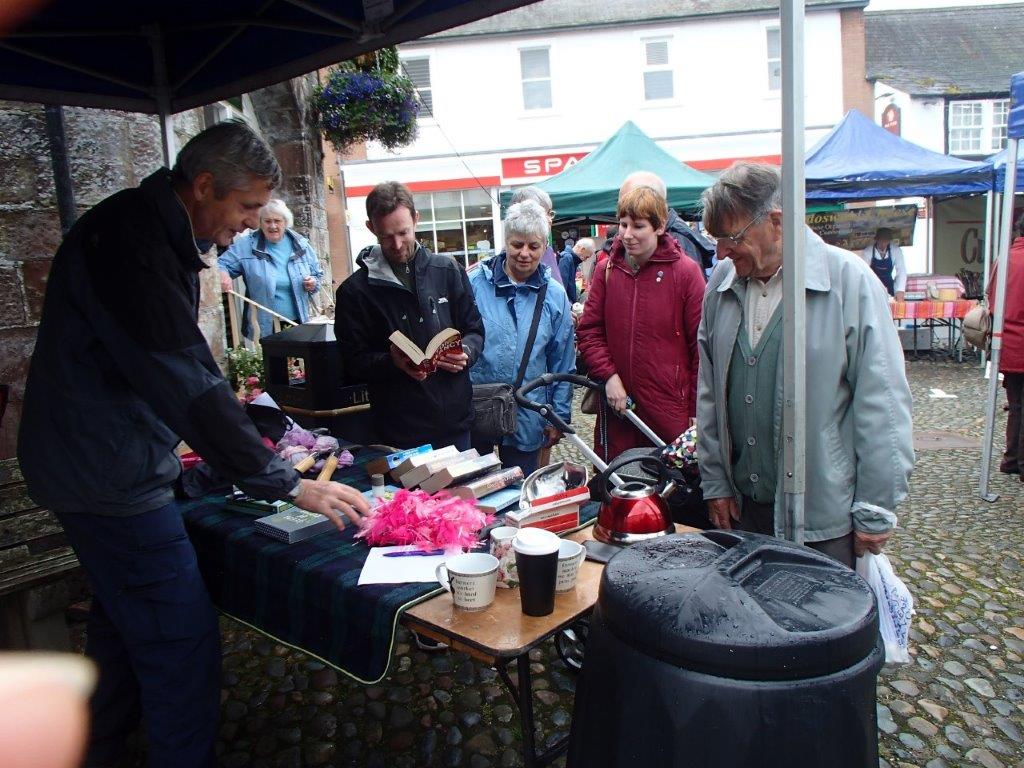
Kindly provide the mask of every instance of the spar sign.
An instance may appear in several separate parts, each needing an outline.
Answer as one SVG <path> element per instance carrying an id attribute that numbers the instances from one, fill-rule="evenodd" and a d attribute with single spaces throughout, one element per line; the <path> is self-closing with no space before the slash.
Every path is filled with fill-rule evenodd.
<path id="1" fill-rule="evenodd" d="M 506 179 L 513 178 L 546 178 L 557 174 L 575 164 L 588 155 L 587 151 L 575 153 L 506 158 L 502 158 L 502 177 Z"/>

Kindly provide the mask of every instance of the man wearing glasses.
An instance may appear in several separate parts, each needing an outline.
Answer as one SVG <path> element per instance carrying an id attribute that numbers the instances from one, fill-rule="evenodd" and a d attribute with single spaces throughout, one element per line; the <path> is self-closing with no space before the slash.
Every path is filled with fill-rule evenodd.
<path id="1" fill-rule="evenodd" d="M 906 495 L 914 459 L 911 430 L 911 399 L 902 354 L 883 287 L 862 260 L 853 254 L 828 245 L 807 227 L 805 231 L 807 339 L 805 542 L 814 548 L 852 567 L 855 555 L 880 551 L 897 522 L 893 510 Z M 704 220 L 709 233 L 716 233 L 719 263 L 708 284 L 698 336 L 700 360 L 697 412 L 702 489 L 714 526 L 780 536 L 783 524 L 781 439 L 782 407 L 782 252 L 781 177 L 777 167 L 736 162 L 703 194 Z"/>

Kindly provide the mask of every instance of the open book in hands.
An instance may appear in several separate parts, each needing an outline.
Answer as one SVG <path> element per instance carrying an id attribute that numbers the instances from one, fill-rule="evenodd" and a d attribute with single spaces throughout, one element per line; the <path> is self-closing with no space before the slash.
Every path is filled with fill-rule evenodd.
<path id="1" fill-rule="evenodd" d="M 416 344 L 400 331 L 393 332 L 389 339 L 412 363 L 415 368 L 427 374 L 432 373 L 437 369 L 437 362 L 444 356 L 450 353 L 455 354 L 462 354 L 462 335 L 458 330 L 451 328 L 446 328 L 435 335 L 428 343 L 425 349 L 421 350 Z"/>

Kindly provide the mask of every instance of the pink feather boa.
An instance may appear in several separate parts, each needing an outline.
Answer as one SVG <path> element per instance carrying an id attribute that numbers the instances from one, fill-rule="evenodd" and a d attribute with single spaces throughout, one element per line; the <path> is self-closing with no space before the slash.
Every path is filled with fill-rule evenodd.
<path id="1" fill-rule="evenodd" d="M 364 519 L 357 537 L 366 538 L 369 544 L 376 546 L 399 545 L 414 545 L 423 550 L 469 548 L 476 544 L 479 531 L 493 520 L 493 516 L 483 512 L 472 502 L 440 492 L 432 496 L 421 490 L 412 491 L 398 490 L 393 499 L 374 508 Z"/>

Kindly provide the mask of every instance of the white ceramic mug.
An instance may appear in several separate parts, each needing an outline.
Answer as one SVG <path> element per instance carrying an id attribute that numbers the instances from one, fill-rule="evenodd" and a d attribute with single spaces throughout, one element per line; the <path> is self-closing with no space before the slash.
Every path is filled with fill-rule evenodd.
<path id="1" fill-rule="evenodd" d="M 494 601 L 498 570 L 498 560 L 494 556 L 484 553 L 465 553 L 450 558 L 436 567 L 435 574 L 442 586 L 452 594 L 454 604 L 457 608 L 474 611 L 484 609 Z"/>
<path id="2" fill-rule="evenodd" d="M 518 583 L 518 575 L 512 541 L 520 529 L 512 526 L 500 526 L 490 531 L 490 552 L 499 562 L 499 567 L 497 579 L 497 586 L 503 588 L 516 587 Z"/>
<path id="3" fill-rule="evenodd" d="M 585 549 L 582 544 L 569 540 L 562 540 L 559 545 L 558 564 L 556 579 L 556 592 L 566 592 L 574 589 L 580 567 L 585 555 Z"/>

